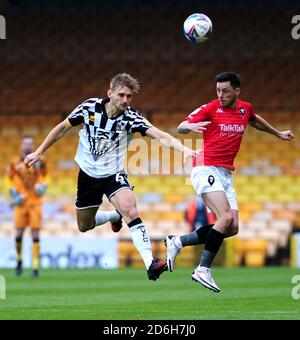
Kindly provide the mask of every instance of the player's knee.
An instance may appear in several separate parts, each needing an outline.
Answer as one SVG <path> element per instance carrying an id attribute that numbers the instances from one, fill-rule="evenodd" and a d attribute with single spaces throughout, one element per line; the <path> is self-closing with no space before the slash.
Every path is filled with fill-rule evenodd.
<path id="1" fill-rule="evenodd" d="M 24 230 L 25 229 L 17 229 L 16 237 L 22 239 L 23 238 Z"/>
<path id="2" fill-rule="evenodd" d="M 78 225 L 78 227 L 79 231 L 83 233 L 89 230 L 90 229 L 83 225 Z"/>
<path id="3" fill-rule="evenodd" d="M 19 242 L 17 243 L 22 242 L 22 236 L 16 236 L 15 240 L 17 241 L 15 242 Z"/>
<path id="4" fill-rule="evenodd" d="M 232 212 L 230 211 L 223 214 L 225 215 L 222 216 L 222 220 L 224 227 L 227 233 L 228 230 L 229 231 L 234 221 L 234 217 Z"/>
<path id="5" fill-rule="evenodd" d="M 84 233 L 85 232 L 95 227 L 93 226 L 95 225 L 91 226 L 87 223 L 78 222 L 78 227 L 79 231 Z"/>
<path id="6" fill-rule="evenodd" d="M 122 209 L 121 214 L 122 212 L 122 216 L 126 216 L 128 219 L 133 220 L 139 217 L 137 209 L 135 206 L 127 206 L 129 207 L 124 207 L 124 209 Z"/>
<path id="7" fill-rule="evenodd" d="M 236 222 L 232 223 L 232 224 L 228 232 L 228 237 L 230 237 L 238 234 L 239 229 L 238 224 L 239 223 L 235 223 Z"/>

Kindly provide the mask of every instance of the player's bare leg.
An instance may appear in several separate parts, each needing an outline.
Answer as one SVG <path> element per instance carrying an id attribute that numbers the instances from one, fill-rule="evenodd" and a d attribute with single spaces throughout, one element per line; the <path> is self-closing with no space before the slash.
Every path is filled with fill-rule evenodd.
<path id="1" fill-rule="evenodd" d="M 31 230 L 32 238 L 32 277 L 34 278 L 39 276 L 39 271 L 38 273 L 39 267 L 40 250 L 39 233 L 39 229 L 33 229 Z"/>
<path id="2" fill-rule="evenodd" d="M 23 268 L 22 267 L 22 246 L 23 236 L 25 228 L 16 228 L 16 237 L 15 242 L 17 259 L 17 263 L 15 271 L 16 276 L 18 276 L 22 275 Z"/>
<path id="3" fill-rule="evenodd" d="M 76 210 L 77 222 L 79 230 L 83 232 L 94 229 L 95 227 L 103 224 L 109 221 L 112 223 L 112 229 L 116 232 L 120 230 L 122 226 L 121 221 L 121 216 L 116 210 L 110 211 L 101 211 L 97 212 L 99 207 L 91 207 L 93 208 L 77 209 Z M 117 225 L 114 227 L 115 223 Z"/>
<path id="4" fill-rule="evenodd" d="M 120 213 L 127 224 L 131 233 L 131 236 L 134 244 L 143 259 L 146 268 L 148 273 L 148 278 L 151 280 L 156 280 L 160 275 L 160 274 L 166 270 L 166 262 L 155 259 L 153 259 L 151 241 L 147 230 L 142 221 L 139 217 L 136 202 L 136 198 L 134 194 L 130 189 L 125 188 L 115 193 L 111 198 L 111 202 Z"/>
<path id="5" fill-rule="evenodd" d="M 227 230 L 225 234 L 225 238 L 233 236 L 237 234 L 238 234 L 239 228 L 239 224 L 238 211 L 232 209 L 232 211 L 234 219 L 233 223 L 230 226 Z"/>

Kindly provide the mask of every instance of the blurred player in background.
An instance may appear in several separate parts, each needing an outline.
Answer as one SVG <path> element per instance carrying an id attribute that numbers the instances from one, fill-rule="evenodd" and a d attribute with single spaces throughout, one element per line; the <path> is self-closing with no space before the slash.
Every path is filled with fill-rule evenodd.
<path id="1" fill-rule="evenodd" d="M 122 216 L 130 229 L 133 242 L 144 261 L 149 280 L 156 280 L 166 269 L 166 260 L 153 259 L 151 241 L 147 230 L 139 216 L 136 205 L 136 199 L 124 169 L 124 162 L 126 150 L 133 133 L 139 132 L 142 136 L 146 135 L 158 140 L 163 146 L 171 147 L 184 154 L 185 159 L 195 153 L 184 146 L 169 134 L 160 130 L 153 126 L 137 111 L 129 106 L 134 93 L 139 91 L 139 82 L 125 72 L 117 75 L 111 79 L 110 87 L 107 93 L 107 98 L 91 98 L 81 104 L 62 122 L 52 130 L 38 149 L 26 157 L 25 162 L 30 166 L 38 162 L 42 154 L 50 147 L 61 138 L 74 126 L 82 125 L 79 143 L 75 159 L 79 166 L 78 184 L 76 204 L 76 210 L 78 227 L 81 232 L 85 232 L 109 221 L 111 222 L 113 231 L 118 232 L 122 227 Z M 105 212 L 97 212 L 104 193 L 117 210 Z"/>
<path id="2" fill-rule="evenodd" d="M 46 175 L 46 168 L 45 163 L 42 159 L 35 163 L 33 167 L 29 168 L 24 164 L 24 160 L 27 155 L 33 152 L 35 146 L 33 137 L 29 136 L 23 136 L 20 149 L 21 153 L 19 157 L 11 162 L 8 168 L 7 181 L 9 187 L 9 191 L 14 209 L 14 221 L 16 229 L 16 248 L 17 258 L 16 275 L 19 276 L 22 274 L 22 241 L 25 228 L 30 226 L 31 230 L 33 244 L 32 247 L 32 277 L 38 277 L 40 247 L 39 240 L 40 229 L 42 225 L 42 197 L 45 193 L 47 188 Z"/>
<path id="3" fill-rule="evenodd" d="M 195 199 L 188 204 L 187 209 L 185 215 L 185 219 L 188 224 L 189 224 L 190 230 L 191 232 L 209 224 L 208 219 L 207 209 L 201 198 L 202 197 L 197 196 Z"/>
<path id="4" fill-rule="evenodd" d="M 225 237 L 229 237 L 238 234 L 238 208 L 236 196 L 233 186 L 233 180 L 234 160 L 239 150 L 242 137 L 248 123 L 256 129 L 269 133 L 282 140 L 291 141 L 294 137 L 291 131 L 279 131 L 254 112 L 251 104 L 238 99 L 240 92 L 240 79 L 237 74 L 230 72 L 225 72 L 216 76 L 216 89 L 218 99 L 202 106 L 191 113 L 178 127 L 179 133 L 197 132 L 203 132 L 204 148 L 202 153 L 198 154 L 194 160 L 191 176 L 192 185 L 207 207 L 212 211 L 216 218 L 215 223 L 201 228 L 189 234 L 180 237 L 170 236 L 166 237 L 167 255 L 167 261 L 170 272 L 174 270 L 174 260 L 182 247 L 199 244 L 206 244 L 198 267 L 193 272 L 192 279 L 215 292 L 219 293 L 220 289 L 214 281 L 211 275 L 211 265 Z M 203 121 L 209 121 L 210 123 L 204 133 L 202 126 Z"/>

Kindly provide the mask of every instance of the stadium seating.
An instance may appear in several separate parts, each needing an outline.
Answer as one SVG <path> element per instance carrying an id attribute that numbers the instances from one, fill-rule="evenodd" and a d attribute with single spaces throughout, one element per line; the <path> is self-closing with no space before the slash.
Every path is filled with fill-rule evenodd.
<path id="1" fill-rule="evenodd" d="M 59 122 L 84 99 L 103 95 L 106 91 L 110 77 L 117 72 L 125 71 L 137 77 L 141 84 L 141 92 L 135 99 L 135 106 L 140 107 L 154 125 L 168 131 L 183 141 L 186 136 L 177 135 L 176 127 L 193 109 L 215 97 L 214 75 L 224 70 L 224 65 L 239 72 L 242 78 L 242 88 L 245 99 L 251 101 L 260 114 L 281 129 L 293 128 L 296 142 L 286 143 L 248 127 L 236 163 L 235 187 L 238 195 L 241 230 L 236 239 L 240 258 L 245 257 L 246 264 L 263 263 L 261 255 L 253 255 L 245 244 L 253 240 L 262 239 L 266 241 L 265 256 L 275 256 L 277 249 L 287 246 L 290 235 L 294 228 L 300 230 L 300 159 L 299 154 L 300 120 L 299 71 L 297 46 L 286 42 L 286 31 L 273 25 L 276 16 L 290 14 L 284 11 L 265 14 L 261 12 L 245 14 L 254 17 L 256 25 L 264 34 L 252 34 L 252 28 L 242 26 L 242 20 L 236 21 L 237 14 L 242 18 L 245 12 L 234 12 L 224 17 L 222 11 L 215 11 L 213 19 L 216 24 L 215 43 L 206 45 L 205 53 L 200 53 L 202 46 L 193 46 L 188 50 L 179 25 L 186 16 L 187 11 L 175 11 L 168 15 L 162 11 L 148 12 L 147 19 L 126 12 L 126 21 L 122 20 L 122 39 L 119 39 L 118 24 L 122 17 L 122 13 L 113 16 L 107 14 L 99 26 L 99 14 L 86 13 L 89 22 L 78 30 L 78 14 L 60 14 L 29 14 L 26 18 L 18 13 L 10 24 L 15 36 L 1 47 L 1 76 L 0 147 L 1 151 L 0 174 L 0 235 L 13 235 L 12 219 L 3 177 L 9 160 L 18 153 L 20 135 L 29 134 L 34 136 L 37 144 L 41 142 L 52 127 Z M 175 173 L 180 169 L 180 160 L 172 154 L 169 163 L 165 164 L 157 154 L 151 154 L 149 147 L 150 163 L 141 165 L 141 172 L 150 169 L 156 174 L 132 174 L 130 180 L 138 197 L 138 205 L 141 216 L 149 228 L 152 238 L 161 239 L 168 234 L 180 235 L 189 229 L 184 217 L 187 203 L 194 198 L 194 191 L 189 182 L 188 172 Z M 73 160 L 78 138 L 78 129 L 74 130 L 46 154 L 50 179 L 44 211 L 45 235 L 78 234 L 75 221 L 73 203 L 76 192 L 77 167 Z M 232 48 L 228 50 L 226 42 L 232 40 L 230 26 L 234 21 L 236 34 Z M 111 232 L 108 224 L 91 232 L 97 236 Z M 122 248 L 122 260 L 125 264 L 131 245 Z M 123 240 L 131 238 L 126 227 L 119 234 Z M 109 202 L 105 201 L 102 209 L 111 209 Z M 192 147 L 196 147 L 196 135 L 192 135 Z M 252 38 L 251 42 L 244 40 L 245 33 Z M 32 25 L 26 25 L 29 15 Z M 232 58 L 238 51 L 240 58 Z M 118 40 L 118 51 L 113 42 Z M 129 159 L 134 150 L 128 152 Z M 121 57 L 119 51 L 126 51 Z M 146 139 L 148 148 L 151 142 Z"/>
<path id="2" fill-rule="evenodd" d="M 252 239 L 247 242 L 245 246 L 245 264 L 246 266 L 255 267 L 260 267 L 265 265 L 266 251 L 267 247 L 266 242 L 266 240 L 262 239 Z"/>
<path id="3" fill-rule="evenodd" d="M 247 158 L 245 164 L 238 165 L 235 184 L 240 204 L 240 217 L 241 223 L 240 232 L 236 238 L 240 245 L 237 249 L 238 263 L 253 266 L 259 266 L 265 263 L 265 256 L 276 256 L 277 250 L 288 245 L 289 237 L 294 227 L 300 225 L 299 186 L 299 178 L 289 174 L 288 169 L 281 166 L 282 160 L 278 157 L 271 157 L 273 149 L 266 147 L 268 136 L 260 135 L 261 141 L 258 146 L 264 153 L 260 161 L 255 157 L 255 152 L 251 145 L 252 137 L 251 132 L 244 141 L 242 148 L 247 148 Z M 173 175 L 167 176 L 153 175 L 151 176 L 133 176 L 129 179 L 135 187 L 141 217 L 149 228 L 151 237 L 158 240 L 163 238 L 168 234 L 180 235 L 188 230 L 184 217 L 186 203 L 194 197 L 193 188 L 187 184 L 186 177 Z M 51 180 L 45 207 L 45 222 L 44 235 L 52 236 L 61 235 L 78 235 L 74 215 L 73 199 L 75 195 L 77 169 L 72 160 L 76 148 L 77 136 L 73 134 L 60 142 L 58 154 L 54 147 L 47 155 Z M 131 255 L 133 265 L 142 266 L 141 262 L 131 246 L 127 244 L 126 253 L 120 245 L 120 260 L 123 266 L 128 265 L 129 251 L 133 251 Z M 11 218 L 7 213 L 5 218 L 1 215 L 0 228 L 0 235 L 10 236 L 14 233 Z M 11 145 L 5 148 L 3 155 L 5 165 L 18 146 L 18 141 L 16 138 Z M 1 169 L 0 192 L 3 198 L 1 206 L 7 205 L 7 194 L 3 184 L 4 164 Z M 251 164 L 257 168 L 257 176 L 246 176 L 241 174 L 241 168 L 249 166 Z M 271 166 L 276 166 L 282 169 L 282 176 L 266 175 L 263 169 Z M 292 162 L 297 162 L 297 153 L 293 151 L 291 157 L 289 147 L 286 143 L 286 151 L 282 147 L 281 152 Z M 189 252 L 179 260 L 182 266 L 188 266 L 192 264 L 193 252 Z M 96 235 L 103 235 L 111 232 L 108 224 L 100 228 L 96 228 L 92 233 Z M 6 133 L 15 129 L 7 127 L 0 131 L 0 145 L 5 145 Z M 250 245 L 259 238 L 264 241 L 266 246 L 258 250 L 254 247 L 252 252 Z M 33 119 L 22 123 L 22 130 L 29 130 L 29 126 L 34 126 L 37 120 Z M 129 240 L 130 236 L 126 227 L 120 233 L 120 239 Z M 102 209 L 111 209 L 110 204 L 106 201 Z M 36 138 L 40 140 L 44 137 L 37 132 Z M 163 253 L 163 248 L 159 248 L 158 254 Z M 292 145 L 292 150 L 297 150 L 297 146 Z M 242 149 L 239 158 L 243 157 Z M 56 210 L 52 210 L 52 206 L 56 206 Z"/>

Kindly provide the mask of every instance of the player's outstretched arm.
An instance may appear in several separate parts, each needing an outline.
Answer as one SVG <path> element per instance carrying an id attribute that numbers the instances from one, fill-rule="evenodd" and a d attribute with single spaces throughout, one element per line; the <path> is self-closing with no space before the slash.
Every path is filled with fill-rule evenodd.
<path id="1" fill-rule="evenodd" d="M 294 137 L 293 133 L 289 130 L 285 131 L 279 131 L 260 116 L 257 114 L 255 114 L 255 119 L 248 120 L 250 125 L 258 130 L 266 132 L 271 134 L 283 140 L 286 140 L 291 141 Z"/>
<path id="2" fill-rule="evenodd" d="M 171 148 L 173 148 L 178 151 L 184 154 L 184 163 L 191 156 L 195 156 L 197 152 L 185 146 L 178 140 L 172 136 L 168 133 L 161 130 L 153 126 L 146 131 L 146 135 L 150 136 L 152 138 L 157 140 L 164 146 Z"/>
<path id="3" fill-rule="evenodd" d="M 192 123 L 185 121 L 181 123 L 180 124 L 177 129 L 180 134 L 185 134 L 189 132 L 195 132 L 202 133 L 206 130 L 206 126 L 212 122 L 208 121 L 204 121 L 195 123 Z"/>
<path id="4" fill-rule="evenodd" d="M 26 156 L 24 163 L 30 167 L 31 166 L 38 161 L 44 152 L 55 143 L 65 135 L 67 131 L 71 129 L 74 126 L 72 126 L 67 118 L 62 122 L 53 128 L 43 142 L 37 149 L 36 151 Z"/>

